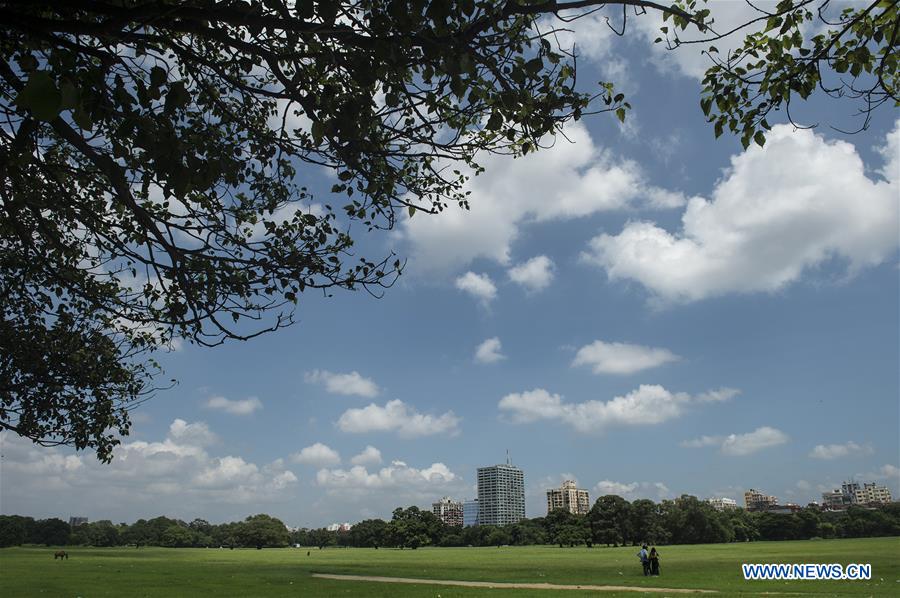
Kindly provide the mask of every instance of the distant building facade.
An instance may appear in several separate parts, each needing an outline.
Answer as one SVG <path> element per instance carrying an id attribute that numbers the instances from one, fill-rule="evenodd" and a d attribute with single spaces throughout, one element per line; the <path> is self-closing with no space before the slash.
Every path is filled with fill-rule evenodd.
<path id="1" fill-rule="evenodd" d="M 892 499 L 890 491 L 886 486 L 880 486 L 874 482 L 861 484 L 854 481 L 847 481 L 842 484 L 840 489 L 836 489 L 822 494 L 823 502 L 823 508 L 830 510 L 841 510 L 853 505 L 874 505 L 890 503 Z"/>
<path id="2" fill-rule="evenodd" d="M 524 479 L 524 471 L 508 463 L 487 467 L 478 468 L 477 473 L 478 501 L 478 525 L 507 525 L 516 523 L 525 518 Z"/>
<path id="3" fill-rule="evenodd" d="M 892 497 L 889 489 L 885 486 L 880 486 L 873 482 L 863 484 L 863 487 L 857 490 L 855 494 L 856 503 L 865 505 L 874 504 L 884 504 L 892 502 Z"/>
<path id="4" fill-rule="evenodd" d="M 822 494 L 822 508 L 829 510 L 841 510 L 847 508 L 851 503 L 851 498 L 849 495 L 845 495 L 840 489 L 835 489 L 833 490 Z"/>
<path id="5" fill-rule="evenodd" d="M 463 526 L 466 527 L 474 526 L 478 525 L 479 505 L 477 497 L 476 499 L 467 500 L 463 502 Z"/>
<path id="6" fill-rule="evenodd" d="M 725 497 L 717 498 L 719 497 L 715 497 L 707 500 L 707 501 L 715 510 L 719 511 L 723 511 L 737 509 L 737 502 L 733 499 Z"/>
<path id="7" fill-rule="evenodd" d="M 70 527 L 76 527 L 82 525 L 90 523 L 87 517 L 76 516 L 69 518 L 69 523 Z"/>
<path id="8" fill-rule="evenodd" d="M 438 501 L 432 504 L 432 511 L 443 523 L 449 526 L 459 527 L 463 526 L 464 515 L 462 502 L 455 501 L 447 497 L 444 497 Z"/>
<path id="9" fill-rule="evenodd" d="M 547 500 L 547 509 L 548 515 L 552 510 L 559 509 L 564 509 L 574 514 L 583 515 L 587 514 L 590 509 L 589 495 L 587 490 L 579 489 L 574 481 L 565 480 L 560 488 L 551 489 L 546 492 Z"/>
<path id="10" fill-rule="evenodd" d="M 349 531 L 353 526 L 349 523 L 334 523 L 327 526 L 326 529 L 327 531 L 336 532 L 344 532 Z"/>
<path id="11" fill-rule="evenodd" d="M 778 505 L 777 496 L 767 495 L 760 491 L 753 489 L 751 489 L 744 493 L 745 508 L 749 511 L 760 511 L 767 510 Z"/>

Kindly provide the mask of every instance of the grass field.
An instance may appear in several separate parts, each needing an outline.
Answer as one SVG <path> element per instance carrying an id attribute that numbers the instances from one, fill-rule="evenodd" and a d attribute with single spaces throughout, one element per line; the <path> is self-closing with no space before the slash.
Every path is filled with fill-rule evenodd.
<path id="1" fill-rule="evenodd" d="M 324 550 L 289 549 L 244 550 L 135 548 L 94 549 L 72 547 L 69 561 L 53 561 L 53 548 L 0 548 L 0 594 L 5 598 L 38 596 L 91 598 L 99 596 L 193 597 L 212 596 L 321 597 L 344 596 L 441 596 L 562 596 L 599 595 L 599 592 L 465 588 L 429 585 L 406 585 L 311 578 L 311 573 L 326 573 L 500 582 L 524 582 L 705 589 L 716 590 L 726 595 L 800 594 L 806 596 L 900 596 L 900 538 L 865 539 L 661 547 L 661 578 L 643 578 L 634 547 L 561 549 L 554 547 L 438 548 L 413 550 L 331 548 Z M 872 581 L 743 581 L 740 568 L 741 562 L 871 563 L 873 572 Z M 602 596 L 641 596 L 634 592 L 602 592 Z"/>

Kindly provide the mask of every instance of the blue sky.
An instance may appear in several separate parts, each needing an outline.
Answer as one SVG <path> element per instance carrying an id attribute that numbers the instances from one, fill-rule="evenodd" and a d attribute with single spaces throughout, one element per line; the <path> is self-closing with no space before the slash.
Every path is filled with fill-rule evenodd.
<path id="1" fill-rule="evenodd" d="M 686 493 L 739 499 L 750 486 L 803 505 L 849 477 L 886 484 L 900 496 L 898 217 L 900 198 L 900 125 L 896 111 L 882 109 L 866 132 L 847 137 L 823 123 L 849 127 L 855 105 L 818 99 L 793 113 L 799 122 L 824 124 L 806 132 L 784 124 L 773 129 L 765 148 L 742 149 L 736 138 L 714 138 L 698 107 L 703 59 L 692 49 L 666 55 L 650 43 L 656 24 L 651 17 L 636 20 L 625 39 L 612 35 L 599 17 L 577 22 L 573 35 L 582 50 L 580 81 L 620 81 L 635 109 L 623 127 L 610 115 L 593 116 L 566 128 L 570 139 L 522 160 L 485 156 L 486 173 L 471 182 L 472 211 L 450 208 L 440 216 L 417 215 L 390 232 L 359 237 L 360 251 L 376 257 L 392 250 L 409 260 L 407 272 L 379 301 L 362 292 L 302 297 L 294 327 L 248 342 L 208 350 L 187 345 L 160 357 L 167 375 L 180 383 L 142 406 L 112 465 L 102 466 L 88 453 L 38 447 L 4 435 L 0 511 L 42 517 L 79 515 L 122 522 L 159 515 L 226 521 L 265 511 L 292 525 L 316 526 L 389 514 L 395 506 L 474 497 L 475 468 L 504 461 L 507 449 L 525 473 L 528 517 L 544 515 L 544 489 L 572 477 L 592 493 L 661 499 Z M 321 171 L 305 172 L 324 204 L 329 180 Z M 742 4 L 722 4 L 722 21 L 741 19 Z"/>

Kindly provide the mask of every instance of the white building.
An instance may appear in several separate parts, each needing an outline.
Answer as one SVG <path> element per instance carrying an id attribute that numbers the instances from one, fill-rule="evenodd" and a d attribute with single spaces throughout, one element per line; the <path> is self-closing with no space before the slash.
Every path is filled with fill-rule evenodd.
<path id="1" fill-rule="evenodd" d="M 506 525 L 516 523 L 525 518 L 524 475 L 522 470 L 508 463 L 489 467 L 478 468 L 477 473 L 478 499 L 479 510 L 478 525 Z"/>
<path id="2" fill-rule="evenodd" d="M 738 508 L 737 503 L 734 499 L 729 498 L 725 497 L 713 497 L 715 498 L 710 498 L 706 501 L 717 511 L 733 510 Z"/>
<path id="3" fill-rule="evenodd" d="M 873 482 L 871 483 L 864 483 L 862 487 L 857 489 L 854 495 L 854 503 L 863 505 L 876 504 L 884 504 L 892 502 L 892 497 L 889 489 L 885 486 L 880 486 Z"/>

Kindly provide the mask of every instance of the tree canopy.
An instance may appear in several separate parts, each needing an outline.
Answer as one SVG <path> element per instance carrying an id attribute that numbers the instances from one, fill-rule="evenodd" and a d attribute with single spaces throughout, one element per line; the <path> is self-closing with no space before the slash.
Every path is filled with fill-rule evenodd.
<path id="1" fill-rule="evenodd" d="M 377 295 L 400 275 L 404 260 L 393 255 L 358 256 L 350 229 L 390 229 L 400 217 L 439 212 L 450 204 L 468 205 L 464 171 L 479 172 L 478 155 L 488 152 L 520 156 L 539 149 L 567 122 L 592 113 L 613 112 L 622 120 L 630 106 L 610 82 L 578 86 L 577 49 L 561 47 L 555 34 L 569 20 L 599 9 L 619 12 L 622 24 L 655 11 L 666 18 L 658 41 L 674 47 L 698 42 L 681 37 L 689 29 L 708 42 L 743 32 L 717 32 L 712 10 L 696 0 L 679 0 L 670 5 L 641 0 L 435 0 L 348 0 L 341 2 L 205 0 L 80 0 L 53 2 L 1 0 L 0 137 L 0 427 L 41 443 L 93 448 L 103 461 L 131 426 L 128 412 L 161 385 L 153 351 L 184 340 L 206 346 L 248 338 L 289 325 L 303 292 L 363 289 Z M 744 26 L 765 25 L 724 57 L 713 47 L 700 105 L 718 134 L 728 130 L 763 145 L 770 113 L 816 91 L 859 99 L 864 117 L 883 103 L 896 102 L 898 1 L 880 0 L 846 9 L 834 22 L 827 22 L 821 0 L 783 0 Z M 324 204 L 308 190 L 310 167 L 326 167 L 336 178 Z M 809 36 L 811 20 L 824 24 L 824 32 Z"/>

